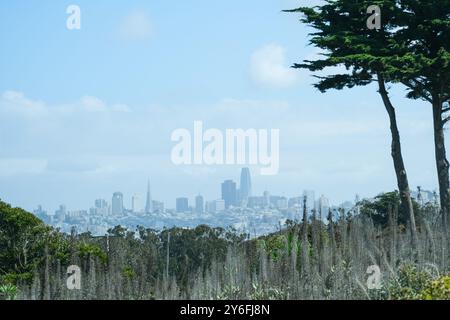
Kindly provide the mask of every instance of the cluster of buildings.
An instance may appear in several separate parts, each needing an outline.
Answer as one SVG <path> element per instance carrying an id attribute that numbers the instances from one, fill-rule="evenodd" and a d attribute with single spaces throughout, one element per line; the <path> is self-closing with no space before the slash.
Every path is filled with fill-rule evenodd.
<path id="1" fill-rule="evenodd" d="M 353 209 L 359 201 L 358 195 L 354 202 L 348 201 L 336 206 L 332 206 L 328 198 L 323 195 L 317 198 L 313 190 L 305 190 L 302 195 L 288 198 L 283 196 L 271 195 L 269 191 L 265 191 L 260 195 L 255 195 L 252 190 L 251 174 L 249 168 L 242 168 L 239 184 L 232 180 L 226 180 L 221 185 L 221 198 L 207 202 L 202 195 L 197 195 L 192 203 L 188 197 L 180 197 L 176 199 L 176 207 L 172 209 L 166 209 L 163 202 L 153 200 L 149 181 L 145 199 L 136 194 L 131 197 L 131 208 L 125 208 L 124 203 L 124 195 L 120 192 L 115 192 L 110 201 L 103 199 L 94 200 L 94 206 L 88 210 L 68 210 L 65 205 L 61 205 L 53 214 L 47 212 L 40 206 L 34 211 L 35 215 L 48 224 L 56 227 L 65 232 L 71 232 L 74 227 L 79 232 L 90 232 L 95 235 L 102 235 L 115 226 L 120 225 L 134 230 L 138 225 L 159 230 L 166 227 L 195 227 L 201 224 L 205 224 L 215 227 L 232 227 L 240 231 L 255 235 L 259 235 L 275 231 L 279 226 L 284 224 L 287 219 L 301 221 L 304 209 L 310 215 L 314 211 L 318 217 L 325 219 L 330 211 L 335 213 L 339 209 L 343 209 L 347 212 Z M 426 203 L 436 199 L 436 193 L 424 191 L 420 189 L 412 195 L 417 201 Z"/>
<path id="2" fill-rule="evenodd" d="M 176 200 L 176 211 L 180 213 L 192 211 L 199 214 L 207 212 L 223 212 L 231 208 L 242 207 L 247 207 L 249 200 L 253 198 L 252 194 L 251 177 L 249 168 L 243 168 L 241 173 L 240 182 L 240 188 L 238 189 L 236 183 L 232 180 L 227 180 L 222 183 L 221 188 L 221 198 L 213 201 L 205 202 L 203 196 L 199 195 L 195 197 L 195 207 L 189 207 L 189 199 L 184 197 L 178 198 Z"/>
<path id="3" fill-rule="evenodd" d="M 265 191 L 260 195 L 253 195 L 251 175 L 249 168 L 242 168 L 239 184 L 232 180 L 226 180 L 221 185 L 221 198 L 207 202 L 202 195 L 197 195 L 192 203 L 188 197 L 180 197 L 176 199 L 176 207 L 172 209 L 166 209 L 163 202 L 152 200 L 150 182 L 148 183 L 145 201 L 136 194 L 131 197 L 131 208 L 125 208 L 124 203 L 124 195 L 120 192 L 115 192 L 110 201 L 103 199 L 94 200 L 94 206 L 88 210 L 67 210 L 66 205 L 61 205 L 52 215 L 39 206 L 34 212 L 40 219 L 64 232 L 70 232 L 75 228 L 77 232 L 90 232 L 96 235 L 102 235 L 115 226 L 120 225 L 133 230 L 137 225 L 159 230 L 165 227 L 194 227 L 201 224 L 225 228 L 232 227 L 237 230 L 255 235 L 273 232 L 288 220 L 300 220 L 305 208 L 309 214 L 314 210 L 325 217 L 331 207 L 328 199 L 323 195 L 316 199 L 314 191 L 307 190 L 300 196 L 289 198 L 283 196 L 271 195 L 269 191 Z M 349 211 L 355 204 L 349 202 L 342 204 L 339 208 L 346 207 Z"/>

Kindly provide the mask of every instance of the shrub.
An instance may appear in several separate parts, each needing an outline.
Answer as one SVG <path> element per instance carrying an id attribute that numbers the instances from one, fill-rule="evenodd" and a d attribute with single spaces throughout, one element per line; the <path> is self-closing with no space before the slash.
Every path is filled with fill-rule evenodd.
<path id="1" fill-rule="evenodd" d="M 131 266 L 125 266 L 122 271 L 122 276 L 127 279 L 131 279 L 135 278 L 137 274 Z"/>
<path id="2" fill-rule="evenodd" d="M 410 265 L 404 265 L 400 267 L 398 277 L 391 283 L 390 290 L 390 294 L 392 299 L 397 300 L 418 300 L 422 299 L 422 292 L 429 284 L 432 280 L 432 276 L 427 272 L 419 270 L 415 267 Z"/>
<path id="3" fill-rule="evenodd" d="M 421 294 L 421 299 L 426 300 L 450 300 L 450 276 L 443 276 L 433 281 L 429 282 Z"/>
<path id="4" fill-rule="evenodd" d="M 90 256 L 99 258 L 99 259 L 102 263 L 106 264 L 107 260 L 107 255 L 101 248 L 96 245 L 85 243 L 81 243 L 79 246 L 79 253 L 80 257 L 86 258 Z"/>

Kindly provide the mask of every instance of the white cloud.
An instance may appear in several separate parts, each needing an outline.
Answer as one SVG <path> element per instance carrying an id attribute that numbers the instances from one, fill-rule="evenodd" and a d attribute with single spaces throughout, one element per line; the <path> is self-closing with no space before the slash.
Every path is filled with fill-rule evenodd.
<path id="1" fill-rule="evenodd" d="M 257 83 L 264 86 L 273 87 L 287 87 L 293 85 L 297 80 L 297 75 L 296 71 L 288 66 L 285 55 L 285 49 L 281 46 L 277 44 L 269 44 L 255 51 L 252 55 L 250 65 L 250 71 L 252 79 Z"/>
<path id="2" fill-rule="evenodd" d="M 81 98 L 81 105 L 84 109 L 85 110 L 89 112 L 102 112 L 107 110 L 107 108 L 104 102 L 98 98 L 91 96 L 85 96 Z"/>
<path id="3" fill-rule="evenodd" d="M 153 28 L 150 17 L 146 12 L 142 11 L 133 11 L 124 18 L 121 23 L 119 27 L 119 35 L 122 39 L 129 40 L 138 40 L 136 41 L 148 40 L 152 36 L 153 32 Z"/>
<path id="4" fill-rule="evenodd" d="M 40 101 L 35 101 L 27 98 L 22 92 L 14 91 L 5 91 L 2 95 L 0 101 L 0 109 L 9 113 L 17 114 L 28 117 L 39 116 L 47 114 L 47 109 L 44 103 Z"/>
<path id="5" fill-rule="evenodd" d="M 12 91 L 5 91 L 0 97 L 0 112 L 12 115 L 14 114 L 24 117 L 31 118 L 47 116 L 69 116 L 75 113 L 92 112 L 114 112 L 116 113 L 131 112 L 131 108 L 123 104 L 119 104 L 109 105 L 100 99 L 94 96 L 84 96 L 74 103 L 55 106 L 48 105 L 44 102 L 28 98 L 24 93 L 10 90 Z"/>

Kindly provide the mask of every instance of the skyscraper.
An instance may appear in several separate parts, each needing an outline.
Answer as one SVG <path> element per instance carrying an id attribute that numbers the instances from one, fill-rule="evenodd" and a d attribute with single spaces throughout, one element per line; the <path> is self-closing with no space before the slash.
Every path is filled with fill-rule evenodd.
<path id="1" fill-rule="evenodd" d="M 237 196 L 236 183 L 231 180 L 227 180 L 222 183 L 222 198 L 225 202 L 225 208 L 227 209 L 231 206 L 236 206 L 237 202 Z"/>
<path id="2" fill-rule="evenodd" d="M 151 214 L 153 212 L 152 203 L 151 195 L 150 180 L 148 180 L 147 194 L 146 199 L 145 213 L 147 214 Z"/>
<path id="3" fill-rule="evenodd" d="M 211 213 L 220 213 L 224 211 L 225 209 L 225 201 L 221 199 L 218 200 L 206 202 L 206 212 Z"/>
<path id="4" fill-rule="evenodd" d="M 189 209 L 188 198 L 177 198 L 176 201 L 176 211 L 179 213 L 181 213 L 189 211 Z"/>
<path id="5" fill-rule="evenodd" d="M 306 190 L 303 192 L 303 196 L 306 200 L 307 213 L 311 213 L 313 209 L 314 210 L 316 209 L 315 206 L 315 192 L 312 190 Z"/>
<path id="6" fill-rule="evenodd" d="M 95 213 L 98 215 L 102 215 L 106 216 L 108 215 L 111 208 L 110 207 L 107 201 L 103 199 L 96 199 L 95 202 L 95 208 L 93 208 Z"/>
<path id="7" fill-rule="evenodd" d="M 164 211 L 164 203 L 162 202 L 153 200 L 152 203 L 152 209 L 155 214 L 155 212 L 158 213 L 163 213 Z"/>
<path id="8" fill-rule="evenodd" d="M 240 200 L 242 202 L 247 202 L 248 198 L 252 196 L 252 192 L 251 177 L 249 168 L 243 168 L 241 172 L 240 181 L 240 190 L 239 188 Z"/>
<path id="9" fill-rule="evenodd" d="M 95 208 L 98 209 L 103 209 L 107 207 L 108 205 L 106 201 L 107 200 L 101 199 L 96 199 L 95 202 Z"/>
<path id="10" fill-rule="evenodd" d="M 116 192 L 113 194 L 112 201 L 112 214 L 115 215 L 122 215 L 124 211 L 123 204 L 123 194 L 120 192 Z"/>
<path id="11" fill-rule="evenodd" d="M 214 201 L 214 211 L 217 212 L 221 212 L 225 210 L 225 201 L 223 200 L 218 200 Z"/>
<path id="12" fill-rule="evenodd" d="M 132 210 L 135 214 L 136 213 L 142 212 L 141 202 L 140 200 L 140 196 L 137 194 L 136 194 L 132 196 Z"/>
<path id="13" fill-rule="evenodd" d="M 327 198 L 323 195 L 322 194 L 318 201 L 317 206 L 318 213 L 322 218 L 326 218 L 328 216 L 328 212 L 330 208 L 330 203 L 328 198 Z"/>
<path id="14" fill-rule="evenodd" d="M 264 191 L 263 194 L 264 202 L 264 206 L 266 207 L 270 207 L 270 195 L 269 191 Z"/>
<path id="15" fill-rule="evenodd" d="M 202 196 L 200 195 L 198 195 L 195 200 L 196 205 L 195 208 L 196 213 L 203 213 L 204 211 L 204 200 Z"/>
<path id="16" fill-rule="evenodd" d="M 64 205 L 60 205 L 58 210 L 56 210 L 55 215 L 56 220 L 59 222 L 63 222 L 65 220 L 67 213 L 66 206 Z"/>

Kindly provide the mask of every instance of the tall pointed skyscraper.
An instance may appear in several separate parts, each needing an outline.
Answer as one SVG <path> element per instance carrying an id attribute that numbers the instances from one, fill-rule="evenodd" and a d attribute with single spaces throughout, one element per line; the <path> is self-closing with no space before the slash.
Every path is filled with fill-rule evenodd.
<path id="1" fill-rule="evenodd" d="M 240 197 L 240 201 L 245 201 L 245 203 L 248 199 L 248 198 L 252 196 L 252 192 L 251 177 L 249 168 L 243 168 L 241 172 L 240 183 L 240 188 L 239 193 Z"/>
<path id="2" fill-rule="evenodd" d="M 151 193 L 150 184 L 150 180 L 148 180 L 148 184 L 146 200 L 145 213 L 147 214 L 151 214 L 153 211 L 152 204 Z"/>

